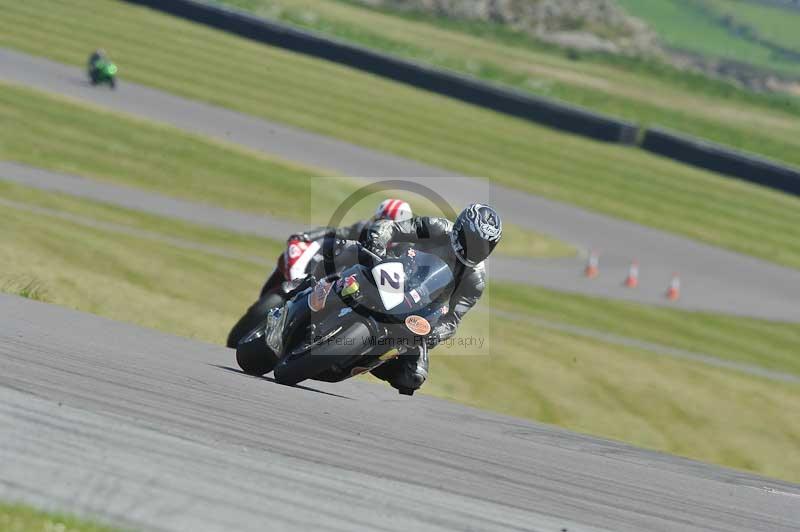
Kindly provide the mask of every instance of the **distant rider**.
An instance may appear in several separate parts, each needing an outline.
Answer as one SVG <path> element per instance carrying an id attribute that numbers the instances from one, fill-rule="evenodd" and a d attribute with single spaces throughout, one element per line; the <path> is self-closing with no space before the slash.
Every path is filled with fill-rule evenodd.
<path id="1" fill-rule="evenodd" d="M 96 49 L 90 56 L 88 62 L 88 67 L 90 68 L 94 66 L 98 61 L 107 61 L 106 53 L 104 49 Z"/>
<path id="2" fill-rule="evenodd" d="M 87 66 L 89 75 L 93 83 L 98 83 L 98 74 L 102 65 L 105 63 L 109 62 L 109 60 L 104 49 L 96 49 L 89 57 Z"/>
<path id="3" fill-rule="evenodd" d="M 429 365 L 428 350 L 454 335 L 463 316 L 477 303 L 485 288 L 485 270 L 483 261 L 490 255 L 502 236 L 502 223 L 497 211 L 486 205 L 476 203 L 469 206 L 461 212 L 454 223 L 444 218 L 432 217 L 416 217 L 407 222 L 379 221 L 369 227 L 365 241 L 365 248 L 383 257 L 390 243 L 413 242 L 416 249 L 437 255 L 447 263 L 454 272 L 455 288 L 450 298 L 447 312 L 429 335 L 425 344 L 412 348 L 411 352 L 385 363 L 371 372 L 376 376 L 388 382 L 403 393 L 409 393 L 419 388 L 427 378 Z"/>

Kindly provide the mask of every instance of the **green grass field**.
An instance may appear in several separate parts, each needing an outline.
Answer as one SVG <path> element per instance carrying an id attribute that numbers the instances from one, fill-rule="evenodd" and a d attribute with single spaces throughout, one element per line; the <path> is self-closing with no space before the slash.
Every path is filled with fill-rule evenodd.
<path id="1" fill-rule="evenodd" d="M 717 13 L 732 17 L 736 22 L 747 25 L 755 30 L 760 37 L 789 50 L 800 52 L 800 34 L 796 31 L 800 24 L 800 11 L 762 4 L 748 0 L 704 0 Z"/>
<path id="2" fill-rule="evenodd" d="M 100 110 L 61 98 L 0 83 L 0 116 L 8 126 L 0 130 L 0 159 L 22 162 L 35 166 L 143 188 L 166 195 L 238 210 L 270 215 L 297 221 L 299 231 L 309 225 L 325 223 L 328 219 L 323 212 L 310 213 L 313 199 L 323 194 L 326 199 L 342 200 L 359 186 L 354 181 L 333 176 L 320 176 L 320 172 L 266 157 L 259 153 L 220 143 L 175 129 Z M 507 238 L 498 249 L 498 253 L 520 257 L 561 257 L 575 254 L 574 248 L 554 239 L 510 224 Z M 369 216 L 384 196 L 372 194 L 361 201 L 347 217 L 347 221 Z M 421 212 L 434 213 L 433 206 L 422 197 L 409 198 Z M 312 179 L 324 178 L 328 187 L 312 186 Z"/>
<path id="3" fill-rule="evenodd" d="M 39 0 L 3 5 L 12 30 L 0 34 L 0 43 L 81 65 L 86 51 L 103 41 L 114 44 L 110 51 L 123 66 L 123 76 L 176 93 L 291 124 L 477 176 L 486 176 L 508 185 L 796 267 L 800 265 L 800 241 L 792 236 L 800 223 L 800 199 L 691 168 L 635 150 L 582 139 L 406 87 L 342 67 L 268 47 L 122 3 L 107 1 L 92 2 L 91 9 L 80 10 L 80 1 L 47 3 L 47 10 Z M 168 50 L 181 50 L 182 69 L 172 70 Z M 12 102 L 6 104 L 5 114 L 14 117 L 15 90 L 10 90 Z M 18 125 L 24 132 L 36 127 L 36 122 L 25 121 Z M 28 106 L 32 117 L 46 118 L 33 106 Z M 252 197 L 243 187 L 241 195 Z"/>
<path id="4" fill-rule="evenodd" d="M 755 66 L 800 77 L 800 60 L 780 56 L 768 47 L 738 35 L 721 23 L 721 19 L 726 16 L 740 25 L 749 26 L 757 36 L 767 41 L 792 50 L 800 50 L 800 38 L 796 30 L 800 21 L 800 12 L 736 0 L 617 0 L 625 9 L 648 23 L 668 46 L 708 56 L 728 59 L 751 64 Z"/>
<path id="5" fill-rule="evenodd" d="M 0 503 L 0 530 L 7 532 L 113 532 L 117 529 L 88 522 L 71 516 L 42 512 L 25 505 Z"/>
<path id="6" fill-rule="evenodd" d="M 770 381 L 693 362 L 660 356 L 643 349 L 624 347 L 493 315 L 489 308 L 512 309 L 524 316 L 543 317 L 563 323 L 583 324 L 674 347 L 688 347 L 735 360 L 798 374 L 798 364 L 791 355 L 800 335 L 800 325 L 787 325 L 654 308 L 497 284 L 491 286 L 485 300 L 466 318 L 459 337 L 489 338 L 482 355 L 465 356 L 458 347 L 436 349 L 432 358 L 431 377 L 423 392 L 500 412 L 526 417 L 593 434 L 624 440 L 635 444 L 791 480 L 800 480 L 800 457 L 794 452 L 800 440 L 800 386 Z M 255 295 L 267 271 L 258 261 L 234 258 L 241 249 L 236 236 L 56 194 L 5 184 L 0 187 L 0 227 L 0 260 L 4 264 L 0 287 L 34 282 L 50 302 L 200 340 L 222 343 L 231 325 Z M 259 247 L 267 258 L 280 249 L 280 244 L 261 240 Z M 231 253 L 231 259 L 198 248 L 207 245 Z M 219 363 L 232 364 L 232 355 Z"/>
<path id="7" fill-rule="evenodd" d="M 659 61 L 587 54 L 579 61 L 570 60 L 564 51 L 538 43 L 530 38 L 495 24 L 455 21 L 432 15 L 393 12 L 374 9 L 341 0 L 222 0 L 222 2 L 355 43 L 535 93 L 556 98 L 647 125 L 657 124 L 800 165 L 796 138 L 787 138 L 785 127 L 797 131 L 800 114 L 800 99 L 787 96 L 755 94 L 697 74 L 680 71 Z M 675 23 L 664 21 L 679 29 L 684 27 L 682 18 L 690 18 L 686 36 L 700 35 L 694 31 L 706 30 L 702 22 L 685 9 L 670 10 L 671 0 L 628 1 L 639 10 L 658 9 L 660 15 L 678 16 Z M 750 44 L 736 41 L 734 49 L 750 50 Z M 707 40 L 694 38 L 692 42 Z"/>

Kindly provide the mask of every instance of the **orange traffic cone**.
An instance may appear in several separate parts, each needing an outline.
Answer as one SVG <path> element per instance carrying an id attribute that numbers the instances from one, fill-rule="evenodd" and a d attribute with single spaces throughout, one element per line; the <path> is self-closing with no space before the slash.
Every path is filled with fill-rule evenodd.
<path id="1" fill-rule="evenodd" d="M 592 250 L 590 253 L 587 264 L 584 271 L 585 276 L 589 278 L 595 278 L 599 273 L 599 256 L 596 251 Z"/>
<path id="2" fill-rule="evenodd" d="M 672 301 L 679 299 L 680 295 L 680 279 L 678 274 L 674 273 L 671 280 L 666 293 L 666 297 Z"/>
<path id="3" fill-rule="evenodd" d="M 624 286 L 631 288 L 636 288 L 639 283 L 639 263 L 637 260 L 633 260 L 630 265 L 628 274 L 624 282 Z"/>

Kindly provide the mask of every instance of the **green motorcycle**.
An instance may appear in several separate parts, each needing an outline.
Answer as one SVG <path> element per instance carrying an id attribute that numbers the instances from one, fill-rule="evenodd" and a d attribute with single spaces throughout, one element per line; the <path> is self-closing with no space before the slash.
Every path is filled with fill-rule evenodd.
<path id="1" fill-rule="evenodd" d="M 89 76 L 91 85 L 96 85 L 106 83 L 113 89 L 116 87 L 116 76 L 118 69 L 114 63 L 105 59 L 99 59 L 92 64 L 89 68 Z"/>

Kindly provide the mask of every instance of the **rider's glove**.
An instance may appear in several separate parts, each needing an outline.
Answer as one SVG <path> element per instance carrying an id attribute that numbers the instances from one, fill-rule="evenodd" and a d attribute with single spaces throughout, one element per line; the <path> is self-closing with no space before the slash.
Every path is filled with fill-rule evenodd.
<path id="1" fill-rule="evenodd" d="M 432 331 L 429 335 L 425 337 L 425 344 L 428 349 L 432 349 L 438 345 L 441 340 L 440 335 L 436 331 Z"/>
<path id="2" fill-rule="evenodd" d="M 365 246 L 366 249 L 376 255 L 383 258 L 386 254 L 386 250 L 385 246 L 384 246 L 379 243 L 374 241 L 369 241 Z"/>

